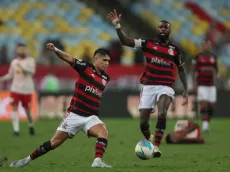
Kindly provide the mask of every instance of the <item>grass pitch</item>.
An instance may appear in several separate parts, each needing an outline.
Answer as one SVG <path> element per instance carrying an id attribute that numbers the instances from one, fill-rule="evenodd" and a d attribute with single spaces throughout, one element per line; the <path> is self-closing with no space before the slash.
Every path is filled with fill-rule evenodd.
<path id="1" fill-rule="evenodd" d="M 137 142 L 143 139 L 143 138 L 139 129 L 139 121 L 130 119 L 104 119 L 105 122 L 109 131 L 109 145 L 104 157 L 105 162 L 112 165 L 113 169 L 91 169 L 90 167 L 94 157 L 95 138 L 88 139 L 83 133 L 80 133 L 73 138 L 68 140 L 62 145 L 60 147 L 33 161 L 26 167 L 14 169 L 7 166 L 12 161 L 26 157 L 43 142 L 49 140 L 55 131 L 60 122 L 59 120 L 50 120 L 36 122 L 36 131 L 37 135 L 34 138 L 28 135 L 27 123 L 21 123 L 21 137 L 16 137 L 12 136 L 12 129 L 10 123 L 0 123 L 0 156 L 6 156 L 9 160 L 7 164 L 4 167 L 0 168 L 0 172 L 16 171 L 35 172 L 65 172 L 80 171 L 78 172 L 98 171 L 121 172 L 172 172 L 230 172 L 230 119 L 214 119 L 211 123 L 211 128 L 212 130 L 210 134 L 202 134 L 207 142 L 203 145 L 166 145 L 164 139 L 160 148 L 162 152 L 162 157 L 157 159 L 143 160 L 138 159 L 135 154 L 134 149 Z M 166 133 L 172 129 L 175 122 L 174 120 L 168 120 Z M 154 132 L 155 120 L 151 120 L 151 128 Z"/>

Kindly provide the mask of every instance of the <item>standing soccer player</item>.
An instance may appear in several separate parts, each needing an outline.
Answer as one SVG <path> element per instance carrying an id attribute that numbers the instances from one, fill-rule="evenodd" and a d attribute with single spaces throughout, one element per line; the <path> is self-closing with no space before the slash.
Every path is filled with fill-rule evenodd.
<path id="1" fill-rule="evenodd" d="M 193 78 L 194 88 L 197 95 L 197 100 L 199 104 L 199 111 L 201 116 L 202 114 L 202 122 L 203 120 L 202 129 L 204 131 L 209 131 L 209 121 L 210 121 L 214 111 L 216 100 L 216 91 L 215 80 L 217 75 L 218 77 L 218 68 L 216 56 L 212 53 L 211 49 L 211 45 L 210 41 L 204 41 L 202 45 L 202 51 L 192 60 L 193 66 Z"/>
<path id="2" fill-rule="evenodd" d="M 108 18 L 111 20 L 115 27 L 119 38 L 122 45 L 131 47 L 140 48 L 143 50 L 146 60 L 146 65 L 145 70 L 140 80 L 141 84 L 143 84 L 143 88 L 140 95 L 140 102 L 139 106 L 140 116 L 140 127 L 142 132 L 146 139 L 152 141 L 151 134 L 149 128 L 149 120 L 151 112 L 155 110 L 156 104 L 158 107 L 158 119 L 156 125 L 156 129 L 154 141 L 154 152 L 153 157 L 160 157 L 161 155 L 159 148 L 166 126 L 166 117 L 169 106 L 173 99 L 175 93 L 173 87 L 176 77 L 176 69 L 178 68 L 180 78 L 182 82 L 184 89 L 183 97 L 184 99 L 182 105 L 186 105 L 188 101 L 188 94 L 186 77 L 186 73 L 184 67 L 184 59 L 181 51 L 178 47 L 173 44 L 168 40 L 171 30 L 171 24 L 167 21 L 162 21 L 158 24 L 157 31 L 157 37 L 148 39 L 134 39 L 128 38 L 122 30 L 120 22 L 121 18 L 121 15 L 118 16 L 116 11 L 108 13 Z"/>
<path id="3" fill-rule="evenodd" d="M 0 81 L 2 81 L 9 80 L 13 78 L 11 87 L 12 109 L 12 122 L 14 133 L 14 135 L 19 136 L 20 132 L 19 125 L 19 118 L 17 113 L 18 107 L 19 102 L 21 102 L 23 107 L 25 108 L 26 116 L 27 114 L 29 125 L 28 123 L 29 129 L 29 131 L 30 135 L 34 135 L 35 133 L 32 116 L 31 113 L 31 106 L 30 108 L 32 94 L 34 91 L 34 87 L 33 76 L 35 72 L 35 62 L 34 58 L 27 56 L 27 48 L 25 44 L 19 44 L 17 45 L 16 52 L 16 58 L 11 62 L 9 70 L 7 74 L 2 77 L 0 77 Z"/>
<path id="4" fill-rule="evenodd" d="M 94 56 L 94 63 L 92 64 L 88 62 L 79 60 L 70 56 L 70 55 L 56 48 L 52 43 L 48 43 L 47 48 L 55 52 L 60 59 L 68 63 L 75 69 L 79 76 L 77 81 L 75 85 L 75 91 L 73 96 L 69 107 L 65 116 L 54 135 L 50 140 L 43 143 L 36 149 L 27 157 L 21 160 L 16 161 L 11 163 L 11 167 L 20 167 L 24 166 L 28 164 L 33 160 L 56 148 L 62 144 L 67 138 L 72 138 L 77 132 L 81 131 L 85 132 L 89 137 L 96 137 L 97 141 L 95 147 L 95 158 L 92 164 L 92 168 L 99 167 L 104 167 L 109 168 L 112 166 L 105 164 L 102 160 L 102 158 L 107 146 L 108 142 L 108 132 L 104 123 L 98 118 L 99 108 L 100 103 L 103 91 L 107 85 L 110 79 L 108 75 L 104 72 L 107 68 L 109 64 L 110 57 L 108 51 L 104 49 L 99 49 L 95 51 Z"/>

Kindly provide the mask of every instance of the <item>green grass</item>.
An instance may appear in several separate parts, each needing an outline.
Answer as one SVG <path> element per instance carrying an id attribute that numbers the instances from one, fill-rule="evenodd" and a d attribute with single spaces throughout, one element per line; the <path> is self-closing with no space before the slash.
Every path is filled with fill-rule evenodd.
<path id="1" fill-rule="evenodd" d="M 0 168 L 0 172 L 13 171 L 38 172 L 48 172 L 52 171 L 57 172 L 67 172 L 77 171 L 81 172 L 94 171 L 129 172 L 148 172 L 146 171 L 157 172 L 230 172 L 230 119 L 214 119 L 211 124 L 212 130 L 211 134 L 205 134 L 206 144 L 202 145 L 166 145 L 164 140 L 161 146 L 162 157 L 157 159 L 144 160 L 140 160 L 135 156 L 134 149 L 137 142 L 143 139 L 143 138 L 139 130 L 139 124 L 138 120 L 124 119 L 104 119 L 109 131 L 109 143 L 107 151 L 104 157 L 105 161 L 114 167 L 111 169 L 91 169 L 90 167 L 94 157 L 94 150 L 95 138 L 88 139 L 83 133 L 80 133 L 71 140 L 69 140 L 60 147 L 53 151 L 52 151 L 32 162 L 28 166 L 17 169 L 6 167 Z M 0 156 L 8 156 L 9 162 L 26 157 L 43 142 L 48 140 L 54 133 L 60 121 L 56 120 L 48 121 L 40 121 L 36 123 L 37 134 L 36 137 L 30 137 L 28 134 L 26 122 L 21 124 L 21 137 L 12 137 L 11 123 L 0 123 Z M 167 127 L 167 132 L 174 127 L 175 121 L 169 120 Z M 152 131 L 155 125 L 155 120 L 151 120 Z"/>

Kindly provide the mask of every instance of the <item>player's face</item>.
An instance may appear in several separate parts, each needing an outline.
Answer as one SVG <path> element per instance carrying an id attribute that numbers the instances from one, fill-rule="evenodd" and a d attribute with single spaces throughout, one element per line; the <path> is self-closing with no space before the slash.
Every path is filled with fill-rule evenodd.
<path id="1" fill-rule="evenodd" d="M 159 38 L 163 40 L 167 40 L 169 37 L 171 31 L 170 24 L 165 22 L 160 22 L 157 29 L 157 34 Z"/>
<path id="2" fill-rule="evenodd" d="M 98 69 L 102 71 L 104 71 L 108 68 L 110 59 L 111 58 L 107 55 L 104 56 L 104 55 L 97 54 L 95 57 L 95 64 Z"/>
<path id="3" fill-rule="evenodd" d="M 210 41 L 204 41 L 203 44 L 203 51 L 206 52 L 210 52 L 211 50 L 211 45 Z"/>
<path id="4" fill-rule="evenodd" d="M 17 47 L 16 51 L 17 57 L 21 57 L 22 58 L 26 57 L 26 53 L 27 51 L 26 46 L 21 46 Z"/>

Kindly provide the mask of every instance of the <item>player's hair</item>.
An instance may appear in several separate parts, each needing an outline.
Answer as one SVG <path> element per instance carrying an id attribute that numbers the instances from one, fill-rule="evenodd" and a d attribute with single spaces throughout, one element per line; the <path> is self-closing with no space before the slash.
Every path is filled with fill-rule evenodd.
<path id="1" fill-rule="evenodd" d="M 94 53 L 94 57 L 97 53 L 98 54 L 105 56 L 108 55 L 109 57 L 109 51 L 103 48 L 101 48 L 97 49 Z"/>
<path id="2" fill-rule="evenodd" d="M 165 20 L 161 20 L 158 24 L 159 27 L 159 24 L 163 22 L 164 23 L 170 24 L 169 25 L 171 28 L 171 23 L 170 22 Z"/>
<path id="3" fill-rule="evenodd" d="M 17 47 L 25 47 L 27 45 L 24 43 L 19 43 L 18 42 Z"/>

